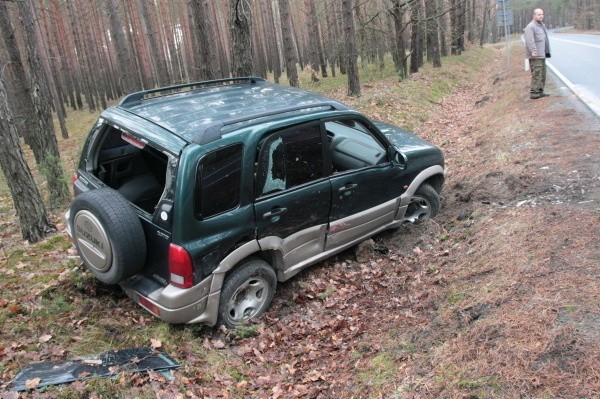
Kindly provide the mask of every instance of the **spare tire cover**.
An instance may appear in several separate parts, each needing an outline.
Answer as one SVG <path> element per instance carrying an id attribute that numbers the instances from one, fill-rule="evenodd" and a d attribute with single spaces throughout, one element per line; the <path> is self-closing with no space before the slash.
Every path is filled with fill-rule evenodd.
<path id="1" fill-rule="evenodd" d="M 96 278 L 107 284 L 115 284 L 141 271 L 144 265 L 146 256 L 146 242 L 142 225 L 132 205 L 120 194 L 116 191 L 108 188 L 102 188 L 82 193 L 75 198 L 70 209 L 70 217 L 71 229 L 76 248 L 85 265 Z"/>

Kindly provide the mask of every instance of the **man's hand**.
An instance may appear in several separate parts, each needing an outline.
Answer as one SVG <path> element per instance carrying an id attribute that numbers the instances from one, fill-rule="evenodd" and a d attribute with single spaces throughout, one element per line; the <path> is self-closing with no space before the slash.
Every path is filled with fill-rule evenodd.
<path id="1" fill-rule="evenodd" d="M 532 52 L 532 57 L 538 57 L 538 53 L 535 51 Z"/>

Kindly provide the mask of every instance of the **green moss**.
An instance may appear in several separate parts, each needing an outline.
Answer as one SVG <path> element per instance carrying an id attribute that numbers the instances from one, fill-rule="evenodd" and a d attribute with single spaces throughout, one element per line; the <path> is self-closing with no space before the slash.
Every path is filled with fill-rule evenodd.
<path id="1" fill-rule="evenodd" d="M 379 387 L 390 382 L 397 369 L 397 365 L 394 359 L 389 355 L 385 353 L 381 353 L 374 357 L 369 363 L 369 367 L 366 369 L 361 371 L 358 376 L 361 381 L 374 386 Z"/>
<path id="2" fill-rule="evenodd" d="M 450 293 L 447 299 L 449 304 L 452 305 L 454 305 L 460 302 L 466 298 L 466 294 L 461 292 L 454 292 Z"/>
<path id="3" fill-rule="evenodd" d="M 241 325 L 230 331 L 230 334 L 234 337 L 238 339 L 242 339 L 258 335 L 258 329 L 256 325 L 248 325 L 250 326 Z"/>

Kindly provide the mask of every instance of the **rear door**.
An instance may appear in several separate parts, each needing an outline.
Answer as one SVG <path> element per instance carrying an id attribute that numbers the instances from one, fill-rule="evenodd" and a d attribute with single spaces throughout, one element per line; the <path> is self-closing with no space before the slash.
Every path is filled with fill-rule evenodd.
<path id="1" fill-rule="evenodd" d="M 262 139 L 258 149 L 255 191 L 255 216 L 259 243 L 263 249 L 273 249 L 282 255 L 282 264 L 285 269 L 322 252 L 324 247 L 330 207 L 331 189 L 325 170 L 323 141 L 325 136 L 319 123 L 311 123 L 271 133 Z"/>

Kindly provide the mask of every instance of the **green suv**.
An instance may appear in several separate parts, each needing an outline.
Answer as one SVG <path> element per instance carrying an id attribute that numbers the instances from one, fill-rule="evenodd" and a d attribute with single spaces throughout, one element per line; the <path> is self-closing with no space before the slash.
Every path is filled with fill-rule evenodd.
<path id="1" fill-rule="evenodd" d="M 84 145 L 74 186 L 76 196 L 66 216 L 68 230 L 87 269 L 105 284 L 119 284 L 131 298 L 154 315 L 170 323 L 200 323 L 234 327 L 260 315 L 270 306 L 278 281 L 285 281 L 307 267 L 348 248 L 379 232 L 409 222 L 418 223 L 436 215 L 440 207 L 439 195 L 445 178 L 444 159 L 440 149 L 398 127 L 371 120 L 347 106 L 323 96 L 295 88 L 271 84 L 260 78 L 250 77 L 201 82 L 133 93 L 102 113 Z"/>

